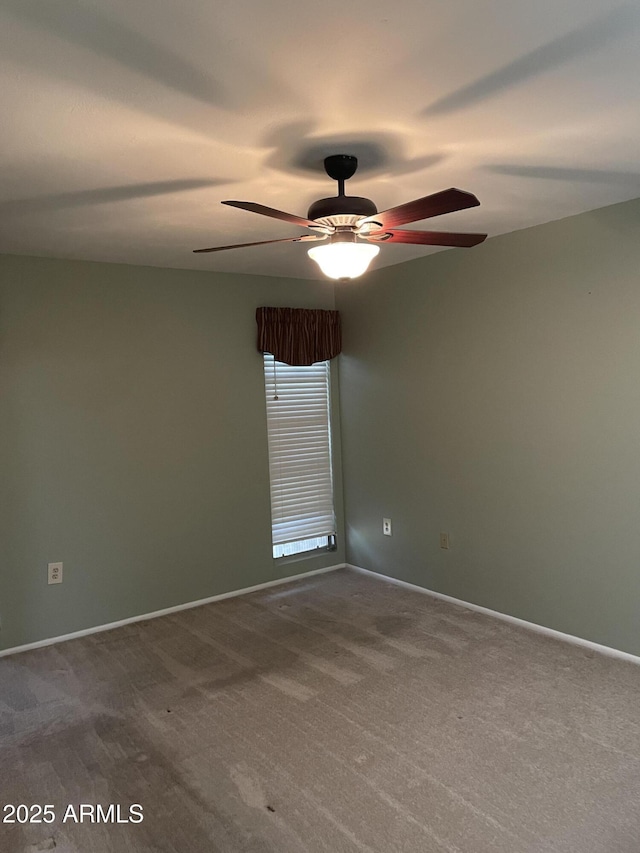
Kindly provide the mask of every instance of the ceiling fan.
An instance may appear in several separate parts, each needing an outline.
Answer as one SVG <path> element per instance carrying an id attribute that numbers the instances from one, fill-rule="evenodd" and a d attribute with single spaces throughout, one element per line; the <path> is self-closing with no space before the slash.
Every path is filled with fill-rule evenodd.
<path id="1" fill-rule="evenodd" d="M 476 206 L 480 203 L 474 194 L 452 188 L 379 212 L 373 202 L 367 198 L 345 195 L 344 182 L 353 176 L 357 168 L 357 157 L 349 155 L 332 155 L 325 158 L 324 165 L 328 176 L 338 182 L 338 196 L 318 200 L 310 206 L 307 219 L 256 203 L 230 200 L 221 203 L 311 229 L 316 233 L 293 237 L 193 250 L 198 254 L 274 243 L 327 241 L 325 245 L 312 248 L 307 252 L 329 278 L 347 280 L 363 274 L 371 261 L 379 253 L 379 243 L 399 243 L 459 247 L 471 247 L 485 241 L 487 234 L 405 230 L 400 230 L 397 226 Z"/>

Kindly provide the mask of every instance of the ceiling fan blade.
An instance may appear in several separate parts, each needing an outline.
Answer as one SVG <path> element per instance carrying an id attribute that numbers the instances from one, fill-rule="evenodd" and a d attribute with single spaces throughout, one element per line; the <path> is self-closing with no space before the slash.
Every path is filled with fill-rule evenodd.
<path id="1" fill-rule="evenodd" d="M 230 249 L 241 248 L 264 245 L 275 243 L 298 242 L 310 242 L 326 239 L 326 235 L 303 235 L 299 237 L 275 239 L 270 240 L 253 242 L 201 249 L 193 250 L 194 253 L 210 253 Z"/>
<path id="2" fill-rule="evenodd" d="M 391 229 L 386 231 L 371 232 L 364 238 L 375 242 L 417 244 L 440 246 L 465 247 L 472 247 L 486 240 L 487 234 L 404 230 Z"/>
<path id="3" fill-rule="evenodd" d="M 306 227 L 320 227 L 314 221 L 256 203 L 230 200 L 220 202 L 224 204 L 277 219 L 282 220 L 294 225 Z"/>
<path id="4" fill-rule="evenodd" d="M 380 223 L 385 229 L 394 228 L 401 225 L 476 206 L 480 204 L 475 195 L 455 188 L 451 188 L 404 204 L 378 213 L 368 217 L 358 223 L 360 227 L 365 223 L 371 222 Z"/>

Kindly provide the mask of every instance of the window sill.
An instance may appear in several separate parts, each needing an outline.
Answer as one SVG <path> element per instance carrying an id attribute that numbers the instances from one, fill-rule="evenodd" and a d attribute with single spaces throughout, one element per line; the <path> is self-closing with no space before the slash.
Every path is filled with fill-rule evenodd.
<path id="1" fill-rule="evenodd" d="M 324 548 L 297 554 L 284 556 L 276 558 L 272 558 L 274 565 L 281 566 L 298 563 L 304 561 L 315 559 L 330 558 L 330 556 L 337 553 L 337 550 L 329 550 Z"/>

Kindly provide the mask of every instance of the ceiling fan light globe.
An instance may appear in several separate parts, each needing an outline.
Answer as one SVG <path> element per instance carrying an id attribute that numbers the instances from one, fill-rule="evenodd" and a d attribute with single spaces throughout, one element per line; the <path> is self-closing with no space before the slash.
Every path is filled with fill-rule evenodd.
<path id="1" fill-rule="evenodd" d="M 361 276 L 367 269 L 369 265 L 379 252 L 379 246 L 364 243 L 344 242 L 339 242 L 326 245 L 314 247 L 308 251 L 309 257 L 318 264 L 321 270 L 327 277 L 338 280 L 352 279 Z"/>

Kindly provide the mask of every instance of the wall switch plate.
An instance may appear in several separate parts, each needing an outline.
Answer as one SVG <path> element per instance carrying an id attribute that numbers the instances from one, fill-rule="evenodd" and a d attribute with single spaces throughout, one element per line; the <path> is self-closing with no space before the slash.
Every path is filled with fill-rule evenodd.
<path id="1" fill-rule="evenodd" d="M 64 563 L 60 562 L 55 563 L 48 563 L 48 584 L 55 584 L 63 582 L 63 564 Z"/>
<path id="2" fill-rule="evenodd" d="M 440 532 L 440 549 L 449 549 L 449 534 L 445 532 Z"/>
<path id="3" fill-rule="evenodd" d="M 382 527 L 384 535 L 391 536 L 392 534 L 392 523 L 390 518 L 383 518 L 383 525 Z"/>

